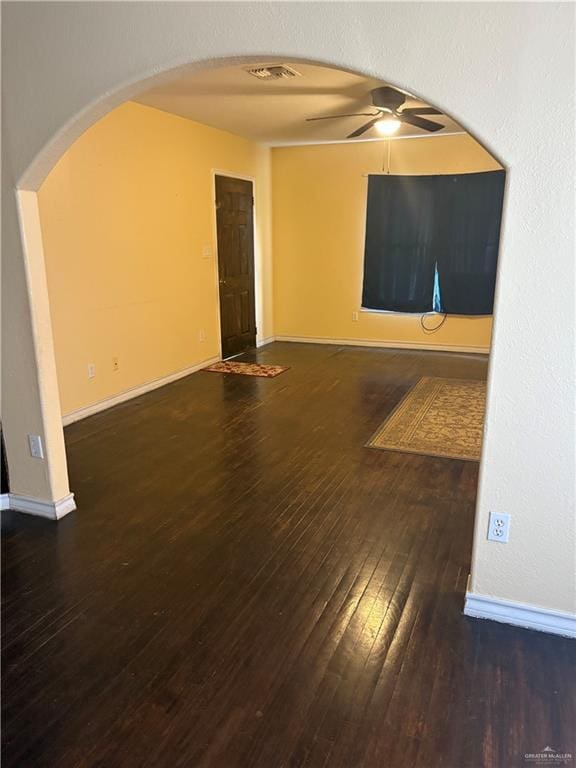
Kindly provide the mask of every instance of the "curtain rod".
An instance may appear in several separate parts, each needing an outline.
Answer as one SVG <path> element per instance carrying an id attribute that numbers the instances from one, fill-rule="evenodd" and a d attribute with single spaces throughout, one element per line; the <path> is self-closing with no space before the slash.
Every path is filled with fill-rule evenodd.
<path id="1" fill-rule="evenodd" d="M 403 140 L 434 138 L 435 139 L 452 136 L 469 135 L 466 131 L 453 131 L 445 133 L 426 134 L 407 136 L 375 137 L 375 138 L 357 139 L 354 143 L 362 143 Z M 352 143 L 341 138 L 332 140 L 312 140 L 285 142 L 263 142 L 263 146 L 273 148 L 281 148 L 305 146 L 314 146 L 335 144 L 348 145 Z"/>
<path id="2" fill-rule="evenodd" d="M 387 171 L 375 171 L 365 172 L 361 174 L 361 177 L 366 178 L 375 175 L 385 175 L 408 176 L 412 177 L 427 176 L 429 177 L 434 176 L 458 176 L 497 172 L 504 169 L 499 168 L 495 168 L 491 170 L 479 171 L 466 171 L 442 173 L 390 173 Z"/>

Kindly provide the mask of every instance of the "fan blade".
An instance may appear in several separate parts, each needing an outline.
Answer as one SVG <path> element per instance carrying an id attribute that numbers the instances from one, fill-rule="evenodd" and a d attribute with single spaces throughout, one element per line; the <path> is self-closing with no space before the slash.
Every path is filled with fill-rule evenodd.
<path id="1" fill-rule="evenodd" d="M 320 120 L 341 118 L 345 117 L 360 116 L 374 116 L 376 113 L 350 113 L 348 114 L 330 115 L 326 116 L 309 118 L 306 118 L 306 121 L 316 121 Z"/>
<path id="2" fill-rule="evenodd" d="M 381 119 L 383 115 L 379 114 L 375 118 L 369 121 L 359 128 L 347 136 L 348 139 L 357 137 L 363 134 L 367 131 L 377 122 Z"/>
<path id="3" fill-rule="evenodd" d="M 424 119 L 415 115 L 399 113 L 397 115 L 401 121 L 430 132 L 435 132 L 443 129 L 445 126 L 439 123 Z"/>
<path id="4" fill-rule="evenodd" d="M 423 115 L 439 115 L 444 114 L 439 110 L 429 107 L 414 107 L 412 108 L 406 108 L 402 110 L 400 114 Z"/>

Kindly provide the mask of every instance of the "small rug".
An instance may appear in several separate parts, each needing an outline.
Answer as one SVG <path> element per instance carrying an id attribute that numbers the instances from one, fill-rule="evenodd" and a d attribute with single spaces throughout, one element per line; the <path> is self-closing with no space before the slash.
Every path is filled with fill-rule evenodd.
<path id="1" fill-rule="evenodd" d="M 428 377 L 422 377 L 387 418 L 366 445 L 381 449 L 474 461 L 480 461 L 486 393 L 485 381 Z"/>
<path id="2" fill-rule="evenodd" d="M 204 371 L 236 374 L 243 375 L 270 378 L 275 377 L 287 370 L 288 367 L 276 365 L 270 365 L 229 361 L 222 361 L 209 366 L 204 369 Z"/>

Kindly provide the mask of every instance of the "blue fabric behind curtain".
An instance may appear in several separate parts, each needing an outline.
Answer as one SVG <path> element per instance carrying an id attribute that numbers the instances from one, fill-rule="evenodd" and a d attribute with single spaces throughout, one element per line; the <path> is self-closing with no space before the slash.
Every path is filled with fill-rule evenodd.
<path id="1" fill-rule="evenodd" d="M 436 310 L 454 314 L 477 315 L 492 314 L 505 176 L 505 171 L 443 176 L 404 176 L 370 175 L 368 181 L 368 193 L 362 306 L 366 308 L 413 313 L 421 313 Z"/>

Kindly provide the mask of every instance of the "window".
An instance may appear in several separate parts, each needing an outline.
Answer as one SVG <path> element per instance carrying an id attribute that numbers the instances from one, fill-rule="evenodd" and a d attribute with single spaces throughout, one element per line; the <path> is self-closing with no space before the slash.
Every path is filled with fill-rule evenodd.
<path id="1" fill-rule="evenodd" d="M 362 307 L 369 309 L 414 313 L 436 311 L 464 315 L 492 315 L 505 175 L 504 171 L 442 176 L 405 176 L 369 175 Z"/>

